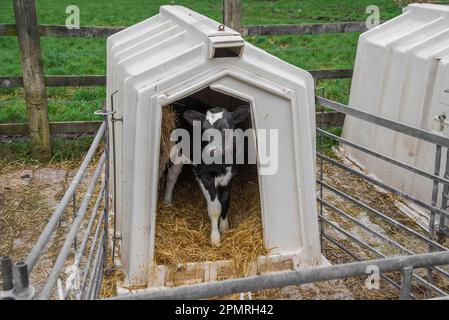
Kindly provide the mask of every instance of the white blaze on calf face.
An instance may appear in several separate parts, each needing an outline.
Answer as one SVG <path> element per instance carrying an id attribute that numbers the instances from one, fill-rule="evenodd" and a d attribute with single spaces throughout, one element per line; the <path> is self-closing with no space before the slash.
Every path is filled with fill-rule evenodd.
<path id="1" fill-rule="evenodd" d="M 209 110 L 208 112 L 207 110 L 206 119 L 212 125 L 217 121 L 221 119 L 223 116 L 223 112 L 213 113 L 212 114 Z"/>

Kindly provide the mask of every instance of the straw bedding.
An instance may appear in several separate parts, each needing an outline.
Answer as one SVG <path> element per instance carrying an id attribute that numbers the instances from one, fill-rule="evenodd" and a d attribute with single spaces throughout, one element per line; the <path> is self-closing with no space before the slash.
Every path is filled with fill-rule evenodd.
<path id="1" fill-rule="evenodd" d="M 156 240 L 155 259 L 156 263 L 171 266 L 175 266 L 189 262 L 198 262 L 224 260 L 231 260 L 233 273 L 229 276 L 242 276 L 247 275 L 250 263 L 256 260 L 257 256 L 269 254 L 263 243 L 263 231 L 262 227 L 258 181 L 256 168 L 247 167 L 240 171 L 233 183 L 229 213 L 230 229 L 221 236 L 221 247 L 213 247 L 210 243 L 210 220 L 207 214 L 205 200 L 190 168 L 185 167 L 174 190 L 174 206 L 165 206 L 162 200 L 162 196 L 159 196 L 156 227 Z"/>
<path id="2" fill-rule="evenodd" d="M 164 171 L 169 161 L 171 148 L 176 144 L 170 140 L 170 136 L 172 131 L 176 128 L 178 120 L 177 115 L 174 111 L 172 105 L 168 105 L 162 109 L 162 114 L 161 135 L 160 146 L 159 169 L 159 178 L 163 177 Z"/>

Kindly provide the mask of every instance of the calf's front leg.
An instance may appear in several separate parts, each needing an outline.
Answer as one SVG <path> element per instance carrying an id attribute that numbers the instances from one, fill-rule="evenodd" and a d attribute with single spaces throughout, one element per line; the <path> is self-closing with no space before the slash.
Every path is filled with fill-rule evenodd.
<path id="1" fill-rule="evenodd" d="M 221 215 L 222 206 L 218 198 L 219 197 L 215 197 L 215 199 L 208 203 L 208 212 L 211 222 L 211 233 L 210 238 L 212 245 L 219 247 L 220 245 L 219 219 Z"/>
<path id="2" fill-rule="evenodd" d="M 228 213 L 230 201 L 230 195 L 232 182 L 232 178 L 224 188 L 219 197 L 222 209 L 219 221 L 219 229 L 220 233 L 223 233 L 228 230 L 229 226 L 228 221 Z"/>
<path id="3" fill-rule="evenodd" d="M 212 245 L 216 246 L 220 246 L 220 234 L 218 226 L 219 226 L 219 219 L 221 215 L 222 210 L 222 206 L 217 193 L 214 183 L 213 179 L 203 179 L 196 177 L 199 185 L 207 202 L 207 209 L 211 222 L 211 229 L 210 240 Z"/>
<path id="4" fill-rule="evenodd" d="M 183 164 L 172 164 L 171 168 L 170 166 L 166 177 L 166 187 L 164 199 L 164 203 L 167 205 L 172 205 L 173 203 L 173 190 L 179 176 L 182 170 Z"/>

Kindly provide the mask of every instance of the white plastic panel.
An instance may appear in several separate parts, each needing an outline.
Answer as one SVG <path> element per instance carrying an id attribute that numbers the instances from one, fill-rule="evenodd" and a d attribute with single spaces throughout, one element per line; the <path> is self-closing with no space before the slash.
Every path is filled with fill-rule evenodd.
<path id="1" fill-rule="evenodd" d="M 435 125 L 435 120 L 439 115 L 449 112 L 443 87 L 447 85 L 449 50 L 449 7 L 445 6 L 424 4 L 414 4 L 408 6 L 402 15 L 361 35 L 359 41 L 349 104 L 352 107 L 421 129 L 447 134 Z M 348 116 L 344 124 L 343 137 L 358 144 L 403 162 L 417 167 L 430 173 L 434 172 L 435 147 L 416 139 Z M 384 182 L 429 203 L 431 199 L 432 181 L 412 173 L 348 147 L 343 147 L 349 156 L 366 169 L 367 173 L 375 176 Z"/>

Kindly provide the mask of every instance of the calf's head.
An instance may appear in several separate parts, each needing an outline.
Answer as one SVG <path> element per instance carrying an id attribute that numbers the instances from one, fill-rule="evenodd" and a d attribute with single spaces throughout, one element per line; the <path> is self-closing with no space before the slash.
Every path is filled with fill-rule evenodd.
<path id="1" fill-rule="evenodd" d="M 231 112 L 221 107 L 215 107 L 208 110 L 206 114 L 201 113 L 195 110 L 188 110 L 183 113 L 184 119 L 193 126 L 200 126 L 203 140 L 202 145 L 203 153 L 215 158 L 219 158 L 224 156 L 226 152 L 232 149 L 234 145 L 233 131 L 236 127 L 236 125 L 246 119 L 250 112 L 250 107 L 246 105 L 243 105 Z"/>

